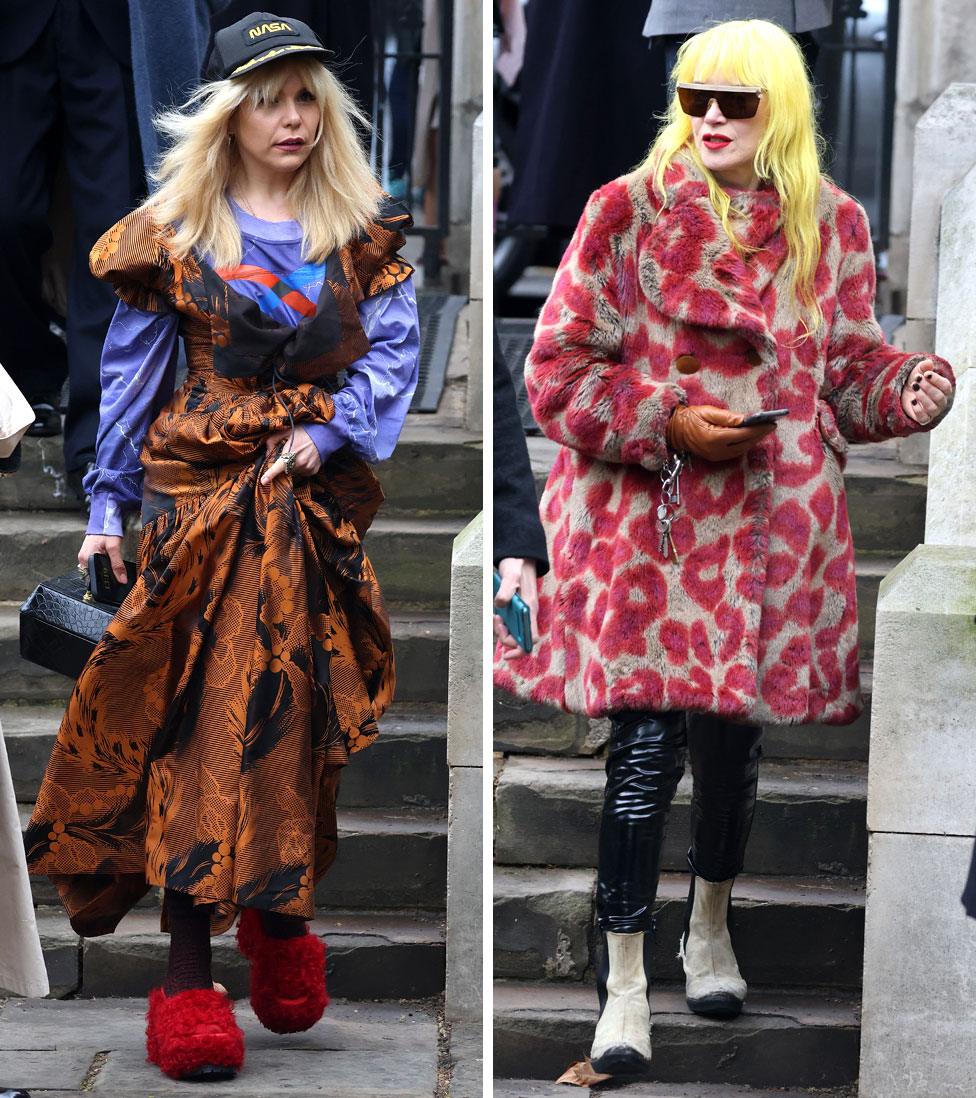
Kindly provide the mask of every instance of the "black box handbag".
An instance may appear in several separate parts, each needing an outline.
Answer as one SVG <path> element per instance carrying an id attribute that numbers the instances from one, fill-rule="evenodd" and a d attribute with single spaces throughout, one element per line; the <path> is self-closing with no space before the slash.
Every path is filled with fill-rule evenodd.
<path id="1" fill-rule="evenodd" d="M 38 585 L 20 608 L 20 653 L 24 659 L 74 679 L 78 676 L 117 610 L 117 606 L 91 599 L 86 578 L 77 571 L 47 580 Z"/>

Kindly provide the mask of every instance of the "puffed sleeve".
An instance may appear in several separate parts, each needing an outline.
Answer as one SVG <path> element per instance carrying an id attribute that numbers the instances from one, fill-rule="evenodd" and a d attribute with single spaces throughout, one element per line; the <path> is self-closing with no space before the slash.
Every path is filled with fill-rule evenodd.
<path id="1" fill-rule="evenodd" d="M 83 487 L 92 500 L 87 533 L 122 536 L 124 514 L 140 508 L 143 486 L 143 469 L 140 460 L 142 443 L 150 425 L 174 392 L 176 367 L 178 318 L 175 312 L 152 313 L 127 305 L 124 300 L 118 305 L 104 342 L 101 360 L 101 393 L 95 462 L 83 479 Z"/>
<path id="2" fill-rule="evenodd" d="M 412 280 L 408 279 L 381 294 L 363 300 L 359 306 L 360 321 L 370 342 L 370 351 L 349 367 L 346 384 L 333 395 L 335 414 L 331 421 L 304 425 L 324 461 L 347 442 L 357 455 L 372 463 L 391 457 L 403 426 L 418 380 L 420 338 L 417 305 Z"/>
<path id="3" fill-rule="evenodd" d="M 398 254 L 405 242 L 405 232 L 413 223 L 412 217 L 405 206 L 387 197 L 382 204 L 377 218 L 367 226 L 352 250 L 352 260 L 357 280 L 365 297 L 374 297 L 403 282 L 412 275 L 414 268 Z"/>
<path id="4" fill-rule="evenodd" d="M 93 276 L 110 283 L 120 299 L 128 305 L 145 312 L 160 313 L 172 309 L 169 291 L 172 281 L 172 269 L 168 253 L 163 243 L 165 233 L 145 207 L 140 207 L 127 215 L 105 232 L 91 249 L 89 263 Z"/>

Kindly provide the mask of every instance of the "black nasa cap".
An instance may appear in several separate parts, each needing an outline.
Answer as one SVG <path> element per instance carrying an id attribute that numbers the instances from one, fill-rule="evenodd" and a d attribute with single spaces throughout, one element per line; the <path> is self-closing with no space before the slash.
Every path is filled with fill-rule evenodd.
<path id="1" fill-rule="evenodd" d="M 307 24 L 298 20 L 259 11 L 251 14 L 231 25 L 216 32 L 211 50 L 204 67 L 203 78 L 208 81 L 227 79 L 247 74 L 263 64 L 301 53 L 332 54 Z"/>

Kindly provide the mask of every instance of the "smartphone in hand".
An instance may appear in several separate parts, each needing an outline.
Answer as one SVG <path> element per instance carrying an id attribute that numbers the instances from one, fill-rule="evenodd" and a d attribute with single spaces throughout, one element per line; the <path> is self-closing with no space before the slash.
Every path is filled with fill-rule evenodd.
<path id="1" fill-rule="evenodd" d="M 516 591 L 507 607 L 493 607 L 493 612 L 501 617 L 506 627 L 519 646 L 527 653 L 532 652 L 533 644 L 531 626 L 531 614 L 528 606 Z M 493 574 L 493 593 L 497 594 L 502 581 L 499 574 L 496 570 Z"/>
<path id="2" fill-rule="evenodd" d="M 746 418 L 739 426 L 746 427 L 761 425 L 774 422 L 780 418 L 789 415 L 789 409 L 776 409 L 757 413 Z"/>
<path id="3" fill-rule="evenodd" d="M 124 585 L 115 578 L 110 558 L 106 555 L 92 553 L 88 561 L 88 571 L 91 595 L 97 601 L 120 607 L 135 583 L 137 574 L 136 563 L 128 561 L 124 562 L 128 578 Z"/>

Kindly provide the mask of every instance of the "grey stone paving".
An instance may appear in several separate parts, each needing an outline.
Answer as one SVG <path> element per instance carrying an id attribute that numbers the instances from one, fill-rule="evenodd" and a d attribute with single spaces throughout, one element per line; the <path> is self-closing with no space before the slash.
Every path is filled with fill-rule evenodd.
<path id="1" fill-rule="evenodd" d="M 857 1092 L 848 1089 L 834 1090 L 771 1090 L 710 1084 L 694 1084 L 634 1083 L 627 1085 L 605 1085 L 595 1088 L 573 1088 L 543 1080 L 508 1080 L 495 1080 L 493 1088 L 493 1098 L 585 1098 L 586 1094 L 598 1098 L 619 1095 L 623 1098 L 854 1098 Z"/>
<path id="2" fill-rule="evenodd" d="M 449 1098 L 482 1098 L 483 1092 L 484 1065 L 483 1056 L 483 1033 L 481 1024 L 454 1022 L 451 1027 L 450 1050 L 453 1067 L 451 1081 L 449 1085 Z"/>
<path id="3" fill-rule="evenodd" d="M 261 1028 L 245 1000 L 234 1007 L 246 1041 L 246 1062 L 236 1081 L 207 1085 L 206 1094 L 261 1098 L 284 1094 L 298 1098 L 432 1098 L 437 1084 L 437 1030 L 432 1011 L 422 1004 L 332 1002 L 322 1022 L 306 1033 L 279 1037 Z M 145 1061 L 144 999 L 94 1000 L 8 1000 L 0 1014 L 0 1083 L 29 1089 L 33 1098 L 53 1098 L 90 1092 L 115 1098 L 170 1098 L 174 1095 L 203 1095 L 200 1087 L 171 1080 Z M 80 1087 L 98 1052 L 108 1054 L 86 1091 Z M 464 1060 L 471 1062 L 470 1034 L 459 1034 Z M 452 1098 L 480 1098 L 481 1090 L 470 1090 L 451 1090 Z"/>

